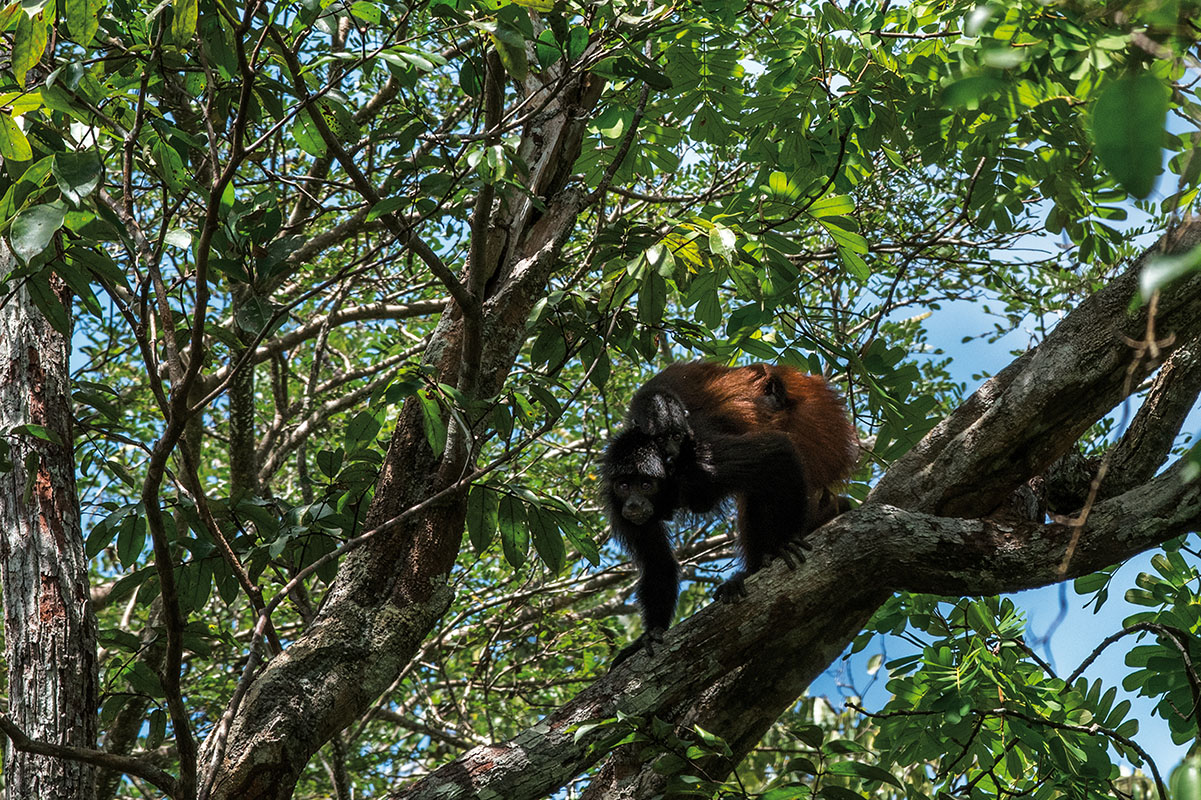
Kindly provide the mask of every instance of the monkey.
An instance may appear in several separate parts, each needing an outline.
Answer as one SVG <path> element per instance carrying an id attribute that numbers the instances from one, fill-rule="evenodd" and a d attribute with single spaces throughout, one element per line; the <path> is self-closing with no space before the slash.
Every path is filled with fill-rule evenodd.
<path id="1" fill-rule="evenodd" d="M 621 651 L 614 663 L 620 663 L 641 645 L 648 649 L 663 636 L 674 615 L 679 589 L 679 569 L 665 525 L 680 508 L 700 515 L 714 511 L 729 496 L 736 498 L 741 569 L 717 589 L 717 598 L 729 602 L 745 594 L 745 579 L 777 557 L 794 566 L 803 560 L 803 536 L 844 509 L 827 490 L 849 479 L 858 459 L 858 438 L 843 401 L 823 378 L 780 365 L 758 364 L 737 368 L 701 361 L 673 364 L 651 378 L 633 395 L 624 429 L 612 439 L 605 453 L 603 467 L 608 515 L 616 540 L 640 568 L 636 596 L 642 612 L 644 632 L 638 641 Z"/>

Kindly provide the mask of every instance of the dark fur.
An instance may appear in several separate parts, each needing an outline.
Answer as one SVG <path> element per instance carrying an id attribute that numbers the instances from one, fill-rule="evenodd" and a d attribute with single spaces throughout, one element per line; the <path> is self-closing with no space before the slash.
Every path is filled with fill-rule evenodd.
<path id="1" fill-rule="evenodd" d="M 794 564 L 801 559 L 801 541 L 817 519 L 831 517 L 828 487 L 848 478 L 857 457 L 857 438 L 841 401 L 823 379 L 785 367 L 761 364 L 733 369 L 703 362 L 672 365 L 648 381 L 633 397 L 625 429 L 614 437 L 606 451 L 604 465 L 608 514 L 617 539 L 639 567 L 640 578 L 636 592 L 643 614 L 645 645 L 661 639 L 674 614 L 679 588 L 679 567 L 671 548 L 666 525 L 677 509 L 708 514 L 729 496 L 737 497 L 742 570 L 719 588 L 719 597 L 729 600 L 743 593 L 743 579 L 779 556 Z M 619 661 L 632 653 L 633 646 L 621 652 Z"/>

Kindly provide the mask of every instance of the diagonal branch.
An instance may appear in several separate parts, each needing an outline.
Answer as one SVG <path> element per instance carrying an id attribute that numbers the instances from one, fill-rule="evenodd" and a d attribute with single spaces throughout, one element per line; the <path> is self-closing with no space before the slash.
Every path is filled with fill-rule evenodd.
<path id="1" fill-rule="evenodd" d="M 179 788 L 177 781 L 168 773 L 141 760 L 131 757 L 86 748 L 60 745 L 31 739 L 5 715 L 0 714 L 0 729 L 10 739 L 17 750 L 50 757 L 74 760 L 142 778 L 161 790 L 169 797 L 176 797 Z"/>
<path id="2" fill-rule="evenodd" d="M 1144 402 L 1119 442 L 1109 453 L 1109 471 L 1102 484 L 1099 496 L 1104 498 L 1126 491 L 1152 476 L 1169 454 L 1184 421 L 1193 408 L 1201 391 L 1201 338 L 1195 338 L 1179 346 L 1164 363 L 1155 377 Z"/>
<path id="3" fill-rule="evenodd" d="M 1136 353 L 1127 343 L 1141 341 L 1149 327 L 1147 307 L 1129 311 L 1137 289 L 1138 276 L 1149 259 L 1160 253 L 1185 251 L 1201 242 L 1201 222 L 1191 222 L 1160 240 L 1122 274 L 1064 318 L 1039 346 L 1023 355 L 990 380 L 890 469 L 870 495 L 869 500 L 943 514 L 974 515 L 991 512 L 1019 485 L 1040 472 L 1064 452 L 1094 423 L 1123 399 L 1123 386 L 1136 385 L 1158 365 L 1145 358 L 1131 368 Z M 1181 344 L 1201 334 L 1201 274 L 1169 286 L 1159 298 L 1155 329 Z"/>
<path id="4" fill-rule="evenodd" d="M 1060 580 L 1058 568 L 1071 538 L 1067 525 L 939 517 L 872 503 L 836 518 L 814 535 L 814 551 L 794 573 L 782 566 L 769 567 L 749 579 L 749 596 L 735 605 L 712 604 L 671 630 L 653 658 L 639 653 L 534 726 L 505 743 L 479 747 L 406 788 L 388 796 L 393 800 L 452 799 L 494 795 L 519 800 L 549 794 L 606 756 L 609 727 L 584 727 L 622 714 L 678 721 L 677 710 L 714 691 L 749 702 L 750 713 L 730 714 L 731 728 L 722 729 L 722 720 L 704 716 L 702 726 L 729 741 L 752 741 L 755 730 L 777 719 L 811 680 L 839 656 L 842 644 L 856 634 L 867 616 L 896 589 L 941 594 L 990 594 L 1045 585 Z M 1068 578 L 1129 558 L 1201 523 L 1201 481 L 1181 482 L 1181 462 L 1147 485 L 1097 505 L 1082 532 Z M 763 675 L 771 675 L 770 687 L 764 687 Z"/>

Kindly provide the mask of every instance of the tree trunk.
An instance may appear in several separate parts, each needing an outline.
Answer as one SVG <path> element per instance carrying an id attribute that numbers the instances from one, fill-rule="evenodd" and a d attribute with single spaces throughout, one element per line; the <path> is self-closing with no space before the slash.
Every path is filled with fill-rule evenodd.
<path id="1" fill-rule="evenodd" d="M 67 341 L 34 305 L 23 281 L 13 281 L 0 299 L 0 434 L 9 447 L 8 465 L 0 464 L 0 579 L 3 593 L 6 659 L 8 664 L 8 713 L 16 725 L 30 738 L 56 744 L 89 748 L 95 747 L 97 727 L 96 623 L 90 600 L 73 461 Z M 21 752 L 10 746 L 4 757 L 5 797 L 17 800 L 85 800 L 94 796 L 95 768 L 85 763 Z M 9 274 L 14 256 L 0 240 L 0 276 Z"/>

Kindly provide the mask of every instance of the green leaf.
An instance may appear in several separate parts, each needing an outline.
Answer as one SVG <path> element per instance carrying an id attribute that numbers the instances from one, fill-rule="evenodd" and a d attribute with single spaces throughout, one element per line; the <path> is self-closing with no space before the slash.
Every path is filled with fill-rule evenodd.
<path id="1" fill-rule="evenodd" d="M 167 715 L 162 709 L 155 708 L 147 717 L 148 729 L 145 748 L 152 749 L 156 748 L 164 741 L 166 733 Z"/>
<path id="2" fill-rule="evenodd" d="M 1134 197 L 1143 198 L 1150 194 L 1162 169 L 1162 149 L 1169 96 L 1168 90 L 1159 79 L 1147 73 L 1123 77 L 1109 84 L 1100 95 L 1093 109 L 1091 127 L 1098 157 L 1113 177 Z"/>
<path id="3" fill-rule="evenodd" d="M 19 86 L 24 87 L 28 70 L 41 58 L 47 43 L 47 24 L 44 11 L 31 18 L 27 13 L 19 13 L 12 44 L 10 69 L 16 78 Z"/>
<path id="4" fill-rule="evenodd" d="M 540 67 L 544 70 L 559 59 L 562 53 L 562 48 L 551 30 L 546 28 L 539 34 L 535 43 L 535 54 Z"/>
<path id="5" fill-rule="evenodd" d="M 143 661 L 135 661 L 123 672 L 123 676 L 135 691 L 153 697 L 165 697 L 158 674 Z"/>
<path id="6" fill-rule="evenodd" d="M 845 761 L 831 764 L 828 769 L 831 774 L 855 776 L 872 781 L 878 781 L 892 785 L 898 788 L 903 788 L 900 782 L 889 772 L 881 768 L 871 765 L 853 761 Z"/>
<path id="7" fill-rule="evenodd" d="M 859 283 L 863 284 L 867 281 L 871 274 L 871 269 L 863 258 L 852 249 L 845 247 L 839 247 L 838 250 L 840 258 L 850 273 Z"/>
<path id="8" fill-rule="evenodd" d="M 437 456 L 441 456 L 445 448 L 447 437 L 447 427 L 442 418 L 440 409 L 437 401 L 427 389 L 422 389 L 416 394 L 421 406 L 424 432 L 433 452 Z"/>
<path id="9" fill-rule="evenodd" d="M 581 555 L 594 566 L 600 565 L 600 556 L 598 548 L 576 517 L 567 511 L 556 510 L 552 512 L 565 536 Z"/>
<path id="10" fill-rule="evenodd" d="M 325 156 L 327 148 L 324 140 L 315 126 L 307 110 L 301 110 L 294 119 L 291 129 L 291 133 L 297 144 L 305 153 L 318 158 Z"/>
<path id="11" fill-rule="evenodd" d="M 171 38 L 174 43 L 181 48 L 187 47 L 196 31 L 198 12 L 198 0 L 172 0 L 174 13 L 171 24 Z"/>
<path id="12" fill-rule="evenodd" d="M 850 231 L 828 219 L 824 219 L 820 221 L 822 225 L 835 241 L 838 247 L 843 248 L 859 254 L 866 254 L 868 250 L 867 240 L 860 234 Z"/>
<path id="13" fill-rule="evenodd" d="M 145 544 L 147 526 L 145 517 L 138 515 L 131 515 L 123 518 L 117 538 L 117 556 L 123 567 L 128 568 L 135 563 Z"/>
<path id="14" fill-rule="evenodd" d="M 671 89 L 673 85 L 671 80 L 652 62 L 646 60 L 644 56 L 633 51 L 629 51 L 631 55 L 621 55 L 614 59 L 611 65 L 612 72 L 616 75 L 641 79 L 654 89 L 663 90 Z"/>
<path id="15" fill-rule="evenodd" d="M 52 171 L 61 193 L 75 206 L 79 206 L 83 198 L 91 194 L 99 184 L 103 174 L 102 166 L 98 158 L 90 150 L 81 152 L 61 152 L 54 155 Z"/>
<path id="16" fill-rule="evenodd" d="M 334 137 L 342 144 L 355 142 L 361 134 L 361 130 L 350 111 L 344 104 L 327 96 L 315 104 L 318 112 Z"/>
<path id="17" fill-rule="evenodd" d="M 942 104 L 952 108 L 965 108 L 972 110 L 979 108 L 980 102 L 991 95 L 1000 92 L 1005 88 L 1005 84 L 997 78 L 983 75 L 971 75 L 955 81 L 947 86 L 942 93 Z"/>
<path id="18" fill-rule="evenodd" d="M 25 169 L 20 178 L 21 182 L 31 184 L 39 187 L 43 186 L 46 178 L 51 172 L 53 165 L 53 156 L 46 156 L 31 164 Z"/>
<path id="19" fill-rule="evenodd" d="M 567 47 L 569 59 L 573 61 L 579 59 L 588 47 L 590 36 L 587 27 L 577 26 L 571 28 L 568 37 Z"/>
<path id="20" fill-rule="evenodd" d="M 41 425 L 33 424 L 25 424 L 14 427 L 12 430 L 12 434 L 23 434 L 59 445 L 63 444 L 62 438 L 54 431 Z"/>
<path id="21" fill-rule="evenodd" d="M 475 61 L 468 56 L 459 68 L 459 86 L 466 94 L 474 97 L 478 97 L 482 94 L 483 88 L 483 78 L 481 72 L 476 66 Z"/>
<path id="22" fill-rule="evenodd" d="M 486 483 L 472 486 L 468 498 L 466 524 L 472 546 L 476 553 L 482 555 L 490 545 L 497 531 L 499 497 Z"/>
<path id="23" fill-rule="evenodd" d="M 73 39 L 80 46 L 86 48 L 90 45 L 95 34 L 99 27 L 100 13 L 104 6 L 104 0 L 66 0 L 66 21 Z"/>
<path id="24" fill-rule="evenodd" d="M 182 157 L 172 146 L 162 139 L 158 139 L 151 148 L 154 163 L 158 166 L 160 175 L 171 190 L 182 191 L 186 183 L 191 177 L 185 168 Z"/>
<path id="25" fill-rule="evenodd" d="M 500 530 L 503 550 L 506 559 L 513 568 L 520 568 L 525 562 L 529 544 L 529 533 L 526 527 L 526 516 L 523 502 L 513 494 L 504 494 L 499 498 L 498 517 L 498 526 Z"/>
<path id="26" fill-rule="evenodd" d="M 800 196 L 800 189 L 790 177 L 781 171 L 772 171 L 768 177 L 768 182 L 765 188 L 765 193 L 780 201 L 789 202 L 797 200 Z"/>
<path id="27" fill-rule="evenodd" d="M 0 156 L 6 161 L 27 161 L 32 159 L 32 150 L 27 138 L 21 129 L 8 113 L 0 113 Z"/>
<path id="28" fill-rule="evenodd" d="M 15 0 L 5 6 L 0 6 L 0 31 L 7 31 L 12 21 L 15 17 L 17 13 L 21 13 L 21 4 Z"/>
<path id="29" fill-rule="evenodd" d="M 828 195 L 816 201 L 809 207 L 808 211 L 814 218 L 838 216 L 845 216 L 854 212 L 854 201 L 847 195 Z"/>
<path id="30" fill-rule="evenodd" d="M 362 0 L 358 0 L 351 5 L 350 10 L 351 14 L 373 25 L 377 25 L 381 22 L 382 16 L 379 7 L 372 3 Z"/>
<path id="31" fill-rule="evenodd" d="M 366 218 L 366 222 L 372 222 L 380 217 L 395 211 L 411 201 L 411 198 L 398 196 L 383 199 L 373 205 L 369 211 Z"/>
<path id="32" fill-rule="evenodd" d="M 13 222 L 10 231 L 10 241 L 15 255 L 24 263 L 28 263 L 47 249 L 55 233 L 61 228 L 66 216 L 66 209 L 60 202 L 32 206 L 19 213 Z"/>
<path id="33" fill-rule="evenodd" d="M 645 324 L 651 325 L 660 321 L 666 307 L 666 281 L 656 272 L 649 272 L 638 294 L 638 319 Z"/>
<path id="34" fill-rule="evenodd" d="M 491 37 L 502 63 L 511 76 L 519 81 L 525 80 L 529 71 L 524 38 L 518 30 L 500 21 L 496 25 Z"/>
<path id="35" fill-rule="evenodd" d="M 345 439 L 346 450 L 352 452 L 372 444 L 382 428 L 381 424 L 374 414 L 365 410 L 356 414 L 350 421 L 347 427 Z"/>
<path id="36" fill-rule="evenodd" d="M 559 573 L 562 569 L 566 560 L 566 550 L 563 539 L 555 520 L 548 512 L 535 504 L 527 507 L 529 525 L 535 549 L 541 559 L 552 572 Z"/>
<path id="37" fill-rule="evenodd" d="M 709 240 L 711 251 L 725 260 L 730 261 L 734 252 L 736 241 L 736 233 L 728 228 L 715 223 L 710 231 Z"/>

